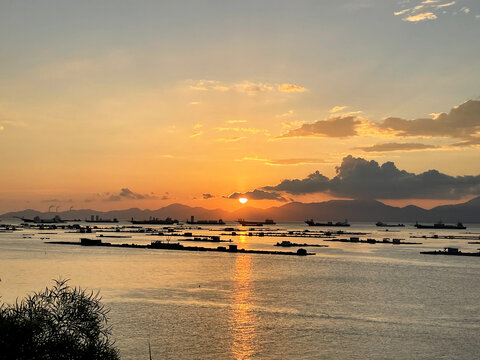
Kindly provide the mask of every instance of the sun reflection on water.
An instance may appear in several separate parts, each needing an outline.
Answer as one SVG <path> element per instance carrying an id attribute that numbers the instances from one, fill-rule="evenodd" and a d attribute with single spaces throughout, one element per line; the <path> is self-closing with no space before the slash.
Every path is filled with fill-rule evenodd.
<path id="1" fill-rule="evenodd" d="M 252 270 L 251 257 L 247 255 L 243 256 L 237 256 L 235 263 L 235 273 L 234 277 L 235 283 L 232 301 L 233 307 L 232 315 L 230 320 L 233 337 L 232 348 L 232 357 L 235 359 L 249 359 L 256 353 L 256 316 L 253 310 L 254 298 L 254 289 L 251 277 Z"/>

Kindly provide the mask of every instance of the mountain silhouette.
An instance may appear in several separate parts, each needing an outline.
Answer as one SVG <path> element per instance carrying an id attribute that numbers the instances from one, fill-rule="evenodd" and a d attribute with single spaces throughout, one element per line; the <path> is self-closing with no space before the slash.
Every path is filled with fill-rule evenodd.
<path id="1" fill-rule="evenodd" d="M 142 220 L 151 217 L 163 218 L 170 217 L 183 221 L 193 216 L 198 219 L 222 219 L 228 221 L 234 221 L 240 218 L 252 220 L 264 220 L 268 218 L 272 218 L 277 221 L 302 221 L 312 218 L 320 221 L 342 221 L 346 218 L 350 221 L 418 222 L 435 222 L 441 220 L 445 222 L 480 222 L 480 196 L 463 203 L 454 205 L 446 205 L 438 206 L 429 210 L 413 205 L 402 207 L 391 206 L 375 200 L 333 200 L 322 202 L 307 203 L 295 202 L 288 203 L 281 206 L 264 209 L 247 206 L 234 211 L 227 211 L 220 209 L 206 209 L 202 207 L 192 207 L 182 204 L 176 203 L 154 210 L 134 208 L 108 211 L 103 212 L 90 209 L 74 210 L 59 212 L 41 212 L 31 209 L 3 214 L 1 218 L 8 218 L 21 217 L 32 218 L 36 216 L 43 218 L 52 218 L 57 214 L 63 219 L 86 219 L 93 215 L 97 215 L 104 219 L 111 218 L 117 218 L 121 220 L 128 220 L 132 218 Z"/>

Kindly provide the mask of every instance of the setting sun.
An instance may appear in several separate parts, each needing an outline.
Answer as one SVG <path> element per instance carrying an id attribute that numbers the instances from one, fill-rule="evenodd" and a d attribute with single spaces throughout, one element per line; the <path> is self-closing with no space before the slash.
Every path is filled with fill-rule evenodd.
<path id="1" fill-rule="evenodd" d="M 244 204 L 248 202 L 248 199 L 243 197 L 238 199 L 240 203 Z"/>

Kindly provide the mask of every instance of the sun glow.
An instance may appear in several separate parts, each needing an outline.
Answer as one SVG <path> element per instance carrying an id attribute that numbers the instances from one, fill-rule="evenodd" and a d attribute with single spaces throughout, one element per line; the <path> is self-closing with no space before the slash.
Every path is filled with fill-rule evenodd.
<path id="1" fill-rule="evenodd" d="M 241 198 L 239 198 L 238 201 L 242 204 L 244 204 L 248 202 L 248 199 L 243 197 Z"/>

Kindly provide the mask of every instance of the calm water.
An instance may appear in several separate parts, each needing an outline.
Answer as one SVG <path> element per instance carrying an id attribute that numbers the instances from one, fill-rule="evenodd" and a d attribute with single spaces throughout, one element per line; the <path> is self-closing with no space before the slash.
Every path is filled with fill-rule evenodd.
<path id="1" fill-rule="evenodd" d="M 315 256 L 306 257 L 172 251 L 143 249 L 93 248 L 44 244 L 42 239 L 77 241 L 81 235 L 57 230 L 55 235 L 27 229 L 21 232 L 0 233 L 0 294 L 7 303 L 50 284 L 53 278 L 70 278 L 71 284 L 101 291 L 104 302 L 111 308 L 110 321 L 123 359 L 148 359 L 148 342 L 152 343 L 152 359 L 474 359 L 478 358 L 480 334 L 480 258 L 420 255 L 419 251 L 438 249 L 448 246 L 458 246 L 464 251 L 475 251 L 480 245 L 469 245 L 467 240 L 439 239 L 414 239 L 424 245 L 404 245 L 400 246 L 339 243 L 313 239 L 236 236 L 222 236 L 245 248 L 280 250 L 272 245 L 281 240 L 303 243 L 329 244 L 329 248 L 308 248 Z M 430 230 L 421 231 L 409 226 L 399 232 L 381 231 L 372 224 L 360 223 L 341 230 L 369 232 L 372 238 L 396 237 L 408 240 L 410 235 L 432 235 Z M 108 239 L 112 242 L 147 243 L 158 238 L 135 233 L 131 239 Z M 480 237 L 480 225 L 469 225 L 466 231 L 443 231 L 436 234 L 458 234 L 475 233 Z M 277 224 L 271 228 L 304 230 L 308 227 L 302 223 Z M 190 230 L 197 234 L 217 234 L 207 229 Z M 185 245 L 218 246 L 213 244 L 184 243 Z"/>

